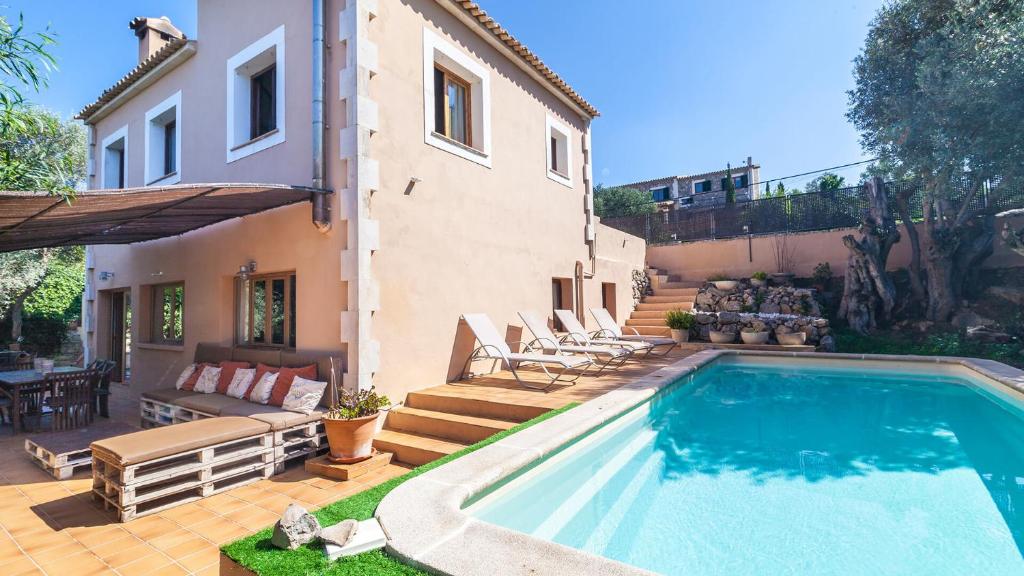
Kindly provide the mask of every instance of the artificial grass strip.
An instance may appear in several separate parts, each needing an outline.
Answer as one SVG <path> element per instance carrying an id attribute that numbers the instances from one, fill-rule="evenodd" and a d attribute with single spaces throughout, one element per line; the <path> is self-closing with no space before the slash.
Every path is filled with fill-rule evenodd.
<path id="1" fill-rule="evenodd" d="M 401 563 L 381 550 L 344 558 L 329 564 L 320 546 L 305 546 L 293 551 L 280 550 L 269 543 L 273 528 L 269 527 L 248 537 L 221 547 L 222 551 L 233 560 L 262 576 L 326 575 L 331 576 L 419 576 L 427 573 Z M 313 513 L 323 526 L 329 526 L 350 518 L 364 520 L 372 517 L 377 506 L 389 492 L 399 485 L 417 476 L 498 441 L 508 436 L 560 414 L 580 404 L 572 403 L 563 407 L 543 414 L 442 458 L 416 468 L 407 473 L 367 490 L 323 507 Z"/>

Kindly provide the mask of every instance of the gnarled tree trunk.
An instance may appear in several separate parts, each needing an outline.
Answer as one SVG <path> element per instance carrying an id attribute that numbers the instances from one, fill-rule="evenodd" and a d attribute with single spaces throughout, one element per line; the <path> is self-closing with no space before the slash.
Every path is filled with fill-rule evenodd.
<path id="1" fill-rule="evenodd" d="M 908 269 L 912 297 L 911 301 L 916 307 L 924 306 L 926 299 L 926 293 L 922 278 L 921 251 L 919 234 L 913 219 L 909 203 L 910 197 L 915 191 L 914 187 L 904 186 L 902 190 L 894 196 L 898 211 L 911 246 L 911 258 Z"/>
<path id="2" fill-rule="evenodd" d="M 845 317 L 851 329 L 863 334 L 873 331 L 881 321 L 888 322 L 891 318 L 896 299 L 896 289 L 886 270 L 887 258 L 892 247 L 901 237 L 889 211 L 884 182 L 876 176 L 863 187 L 869 206 L 863 215 L 859 231 L 862 237 L 858 240 L 852 235 L 844 236 L 843 242 L 850 252 L 844 282 L 843 299 L 839 309 L 840 316 Z"/>
<path id="3" fill-rule="evenodd" d="M 1013 251 L 1022 256 L 1024 256 L 1024 228 L 1018 231 L 1013 229 L 1008 223 L 1004 223 L 1004 226 L 1001 232 L 1001 237 L 1009 248 Z"/>

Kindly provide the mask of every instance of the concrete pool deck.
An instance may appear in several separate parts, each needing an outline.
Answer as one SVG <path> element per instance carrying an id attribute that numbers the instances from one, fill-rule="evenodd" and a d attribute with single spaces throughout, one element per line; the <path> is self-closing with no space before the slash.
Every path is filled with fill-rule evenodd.
<path id="1" fill-rule="evenodd" d="M 648 571 L 477 520 L 464 512 L 463 506 L 470 499 L 607 422 L 639 405 L 676 380 L 721 357 L 732 356 L 778 360 L 789 358 L 865 362 L 865 367 L 899 363 L 905 368 L 929 369 L 939 365 L 953 374 L 972 375 L 1006 387 L 1011 395 L 1024 395 L 1024 371 L 993 361 L 966 358 L 784 352 L 749 352 L 709 350 L 692 355 L 627 383 L 572 410 L 404 483 L 389 494 L 377 509 L 376 515 L 389 539 L 387 550 L 403 561 L 434 573 L 456 576 L 529 575 L 555 573 L 562 575 L 612 574 L 617 575 L 650 575 Z"/>

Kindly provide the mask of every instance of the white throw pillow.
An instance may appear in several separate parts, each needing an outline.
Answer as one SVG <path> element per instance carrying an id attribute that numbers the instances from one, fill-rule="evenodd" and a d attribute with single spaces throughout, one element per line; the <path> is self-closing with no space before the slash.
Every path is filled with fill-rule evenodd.
<path id="1" fill-rule="evenodd" d="M 283 400 L 282 407 L 285 410 L 297 412 L 309 415 L 316 410 L 327 386 L 326 382 L 315 381 L 296 376 L 287 395 Z"/>
<path id="2" fill-rule="evenodd" d="M 219 367 L 208 366 L 203 368 L 194 387 L 194 391 L 208 394 L 216 391 L 222 369 Z"/>
<path id="3" fill-rule="evenodd" d="M 248 401 L 263 404 L 268 404 L 273 388 L 279 374 L 267 372 L 262 376 L 260 380 L 255 386 Z"/>
<path id="4" fill-rule="evenodd" d="M 191 364 L 186 366 L 179 376 L 175 384 L 176 389 L 180 390 L 184 384 L 194 372 L 196 368 L 196 364 Z"/>
<path id="5" fill-rule="evenodd" d="M 242 399 L 252 383 L 256 369 L 254 368 L 247 369 L 239 368 L 235 372 L 227 390 L 225 395 L 236 398 Z"/>

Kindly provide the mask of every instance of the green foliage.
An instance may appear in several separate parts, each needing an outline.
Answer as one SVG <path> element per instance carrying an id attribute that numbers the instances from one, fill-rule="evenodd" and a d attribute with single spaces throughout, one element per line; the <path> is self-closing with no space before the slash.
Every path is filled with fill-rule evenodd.
<path id="1" fill-rule="evenodd" d="M 387 396 L 377 394 L 372 386 L 369 390 L 363 390 L 356 392 L 351 392 L 347 390 L 341 390 L 338 402 L 332 405 L 324 417 L 330 419 L 351 420 L 355 418 L 370 416 L 376 414 L 382 409 L 389 407 L 391 403 Z"/>
<path id="2" fill-rule="evenodd" d="M 753 273 L 751 277 L 751 278 L 756 280 L 763 281 L 767 280 L 768 276 L 766 272 L 760 271 Z"/>
<path id="3" fill-rule="evenodd" d="M 731 165 L 727 163 L 726 182 L 726 203 L 730 204 L 734 204 L 736 200 L 736 190 L 731 171 Z"/>
<path id="4" fill-rule="evenodd" d="M 670 329 L 679 330 L 689 330 L 695 325 L 695 317 L 691 312 L 678 309 L 667 311 L 665 315 L 665 323 Z"/>
<path id="5" fill-rule="evenodd" d="M 718 272 L 711 275 L 706 280 L 710 282 L 723 281 L 732 279 L 725 274 L 721 272 Z"/>
<path id="6" fill-rule="evenodd" d="M 412 576 L 426 573 L 401 563 L 382 551 L 368 552 L 329 563 L 319 548 L 304 546 L 292 551 L 278 549 L 268 544 L 273 528 L 267 528 L 246 538 L 227 545 L 221 548 L 225 555 L 261 576 L 319 575 L 317 576 Z M 496 442 L 510 435 L 558 415 L 578 405 L 574 403 L 546 413 L 440 459 L 416 468 L 405 475 L 392 479 L 377 486 L 324 507 L 314 513 L 322 525 L 329 526 L 349 518 L 363 520 L 371 517 L 379 504 L 389 492 L 401 484 L 428 471 Z"/>
<path id="7" fill-rule="evenodd" d="M 830 172 L 825 173 L 813 179 L 805 185 L 805 193 L 813 193 L 824 192 L 837 190 L 843 187 L 845 183 L 845 178 Z"/>
<path id="8" fill-rule="evenodd" d="M 70 121 L 63 121 L 58 115 L 41 108 L 24 108 L 18 110 L 25 122 L 15 125 L 0 126 L 0 190 L 46 191 L 52 194 L 73 197 L 75 189 L 84 185 L 86 166 L 86 147 L 85 130 L 80 124 Z"/>
<path id="9" fill-rule="evenodd" d="M 55 60 L 49 52 L 49 47 L 55 43 L 53 36 L 44 32 L 30 33 L 25 30 L 23 18 L 20 13 L 17 22 L 13 24 L 4 16 L 0 15 L 0 140 L 6 139 L 8 130 L 22 126 L 30 120 L 24 117 L 21 108 L 24 100 L 23 90 L 27 89 L 37 91 L 46 85 L 47 75 L 51 69 L 55 69 Z"/>
<path id="10" fill-rule="evenodd" d="M 42 282 L 26 300 L 24 310 L 27 315 L 58 319 L 68 322 L 79 317 L 81 309 L 81 299 L 84 288 L 84 251 L 80 246 L 69 250 L 62 257 L 55 259 L 49 268 Z"/>
<path id="11" fill-rule="evenodd" d="M 849 330 L 838 330 L 836 334 L 838 351 L 846 353 L 939 356 L 972 357 L 993 360 L 1024 368 L 1024 345 L 1019 341 L 1003 344 L 984 343 L 968 340 L 956 331 L 934 332 L 924 335 L 910 335 L 894 332 L 864 336 Z"/>
<path id="12" fill-rule="evenodd" d="M 821 262 L 816 265 L 812 273 L 812 281 L 817 284 L 828 285 L 831 281 L 833 277 L 829 262 Z"/>
<path id="13" fill-rule="evenodd" d="M 606 187 L 600 184 L 594 187 L 594 206 L 595 214 L 603 218 L 634 216 L 642 215 L 655 212 L 656 208 L 653 204 L 649 193 L 634 188 L 622 187 Z"/>

